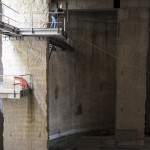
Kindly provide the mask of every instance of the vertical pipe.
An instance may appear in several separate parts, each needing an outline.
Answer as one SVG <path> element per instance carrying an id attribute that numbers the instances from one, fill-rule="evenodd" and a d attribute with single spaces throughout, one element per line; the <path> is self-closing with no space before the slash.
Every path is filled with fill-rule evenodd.
<path id="1" fill-rule="evenodd" d="M 58 34 L 60 32 L 60 28 L 59 19 L 59 14 L 58 13 L 60 12 L 57 12 L 57 22 L 58 30 Z"/>
<path id="2" fill-rule="evenodd" d="M 64 21 L 63 24 L 64 22 L 63 28 L 64 33 L 66 30 L 66 19 L 64 15 Z"/>
<path id="3" fill-rule="evenodd" d="M 64 29 L 68 32 L 69 19 L 68 16 L 68 1 L 66 1 L 66 29 Z"/>
<path id="4" fill-rule="evenodd" d="M 32 13 L 32 17 L 31 15 L 32 19 L 31 22 L 32 20 L 32 34 L 33 32 L 33 11 Z"/>

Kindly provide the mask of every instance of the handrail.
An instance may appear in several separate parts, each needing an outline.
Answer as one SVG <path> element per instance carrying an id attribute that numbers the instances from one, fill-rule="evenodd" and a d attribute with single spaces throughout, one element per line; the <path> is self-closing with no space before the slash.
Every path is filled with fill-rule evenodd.
<path id="1" fill-rule="evenodd" d="M 0 12 L 0 16 L 2 16 L 2 23 L 7 23 L 5 24 L 11 25 L 15 27 L 22 28 L 31 28 L 32 30 L 32 32 L 34 32 L 34 28 L 43 27 L 44 27 L 44 29 L 57 29 L 57 31 L 58 33 L 66 31 L 65 28 L 66 28 L 65 11 L 55 12 L 52 11 L 46 12 L 33 11 L 29 13 L 25 12 L 24 13 L 20 13 L 14 9 L 7 5 L 2 2 L 0 2 L 0 6 L 1 4 L 2 6 L 2 12 Z M 6 7 L 16 13 L 20 15 L 19 16 L 15 16 L 14 12 L 9 14 L 9 10 L 7 13 L 7 8 L 6 11 L 3 11 L 3 9 L 6 10 L 3 7 Z M 20 18 L 22 14 L 23 17 L 22 19 L 23 21 L 21 22 L 15 19 L 16 18 Z M 44 20 L 44 17 L 41 17 L 43 13 L 44 16 L 46 14 L 47 19 Z M 47 20 L 50 18 L 51 18 L 51 20 Z M 55 17 L 55 21 L 54 19 Z M 51 30 L 53 31 L 55 30 Z M 54 17 L 51 17 L 52 16 Z M 56 30 L 55 31 L 56 33 Z"/>
<path id="2" fill-rule="evenodd" d="M 3 5 L 16 13 L 19 14 L 19 12 L 7 5 L 2 2 L 0 2 L 1 5 Z"/>
<path id="3" fill-rule="evenodd" d="M 7 5 L 2 2 L 0 2 L 1 8 L 0 14 L 1 18 L 1 22 L 4 23 L 8 24 L 9 25 L 16 26 L 17 28 L 18 21 L 14 19 L 17 17 L 16 14 L 17 16 L 19 13 L 19 12 Z M 12 17 L 10 16 L 13 15 L 14 16 L 15 15 L 15 16 L 16 17 Z M 10 12 L 11 10 L 13 12 Z M 10 13 L 12 14 L 10 15 L 9 13 Z"/>
<path id="4" fill-rule="evenodd" d="M 25 27 L 25 28 L 29 28 L 33 29 L 38 27 L 39 26 L 43 24 L 47 29 L 50 29 L 54 27 L 51 27 L 52 22 L 53 23 L 55 24 L 55 28 L 59 30 L 56 32 L 65 31 L 65 26 L 66 28 L 65 23 L 65 12 L 51 12 L 51 11 L 46 13 L 42 12 L 34 11 L 31 12 L 33 13 L 26 13 L 28 12 L 22 13 L 26 15 L 24 17 L 27 21 L 23 22 L 17 22 L 20 24 L 20 28 L 24 28 L 24 26 L 28 25 L 30 27 Z M 43 15 L 41 14 L 46 14 L 51 16 L 53 15 L 57 15 L 57 17 L 55 21 L 56 22 L 48 21 L 43 21 L 40 15 Z M 31 20 L 29 21 L 27 20 Z M 23 27 L 22 26 L 23 24 Z"/>
<path id="5" fill-rule="evenodd" d="M 1 13 L 0 12 L 0 16 L 3 16 L 17 23 L 19 23 L 17 21 Z"/>
<path id="6" fill-rule="evenodd" d="M 5 75 L 0 75 L 0 77 L 2 77 L 7 76 L 5 77 L 9 76 L 7 77 L 11 76 L 9 77 L 16 76 L 33 76 L 30 74 L 19 74 L 7 75 L 3 74 Z"/>
<path id="7" fill-rule="evenodd" d="M 65 12 L 53 12 L 53 11 L 50 11 L 45 13 L 43 12 L 39 12 L 39 11 L 32 11 L 33 14 L 65 14 Z M 28 12 L 24 12 L 24 13 L 22 13 L 22 14 L 32 14 Z M 21 13 L 20 14 L 21 14 Z"/>
<path id="8" fill-rule="evenodd" d="M 20 15 L 23 14 L 29 14 L 31 18 L 33 16 L 31 15 L 35 15 L 48 14 L 52 14 L 50 15 L 55 14 L 59 14 L 57 15 L 61 14 L 64 15 L 66 13 L 64 12 L 49 12 L 45 13 L 32 11 L 32 13 L 26 13 L 28 12 L 22 13 L 20 13 Z"/>

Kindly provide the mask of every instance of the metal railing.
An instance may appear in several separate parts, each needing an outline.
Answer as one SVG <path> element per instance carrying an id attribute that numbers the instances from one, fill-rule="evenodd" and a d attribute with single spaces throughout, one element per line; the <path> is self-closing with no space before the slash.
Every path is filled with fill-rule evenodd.
<path id="1" fill-rule="evenodd" d="M 27 12 L 24 13 L 20 12 L 20 13 L 14 9 L 5 4 L 1 2 L 0 3 L 0 18 L 3 22 L 18 28 L 29 29 L 49 29 L 56 32 L 65 31 L 66 24 L 65 13 L 63 12 L 49 12 L 45 13 L 37 11 L 33 11 L 29 13 Z"/>
<path id="2" fill-rule="evenodd" d="M 2 25 L 4 23 L 6 23 L 6 25 L 9 25 L 16 28 L 20 29 L 21 31 L 23 30 L 28 31 L 33 33 L 37 31 L 47 33 L 45 32 L 52 33 L 61 33 L 61 32 L 65 33 L 67 26 L 67 15 L 66 11 L 56 12 L 41 12 L 37 11 L 27 12 L 21 13 L 23 12 L 19 12 L 7 5 L 1 2 L 0 3 L 0 20 L 2 21 Z"/>
<path id="3" fill-rule="evenodd" d="M 17 22 L 16 18 L 18 18 L 19 14 L 20 16 L 19 12 L 7 5 L 2 2 L 0 2 L 0 19 L 5 23 L 9 24 L 10 25 L 17 26 L 18 22 Z"/>
<path id="4" fill-rule="evenodd" d="M 53 32 L 55 32 L 53 31 L 60 33 L 58 32 L 65 31 L 66 26 L 66 22 L 65 13 L 63 12 L 50 12 L 46 13 L 36 12 L 35 11 L 31 13 L 25 13 L 21 15 L 24 16 L 24 21 L 19 23 L 19 28 L 30 29 L 39 29 L 43 30 L 44 29 L 48 29 Z M 48 19 L 47 20 L 47 21 L 44 20 Z"/>
<path id="5" fill-rule="evenodd" d="M 10 93 L 14 94 L 14 98 L 15 98 L 17 93 L 21 93 L 19 92 L 24 90 L 31 89 L 32 89 L 32 76 L 30 74 L 27 74 L 23 75 L 0 75 L 0 93 L 6 92 L 4 93 Z"/>

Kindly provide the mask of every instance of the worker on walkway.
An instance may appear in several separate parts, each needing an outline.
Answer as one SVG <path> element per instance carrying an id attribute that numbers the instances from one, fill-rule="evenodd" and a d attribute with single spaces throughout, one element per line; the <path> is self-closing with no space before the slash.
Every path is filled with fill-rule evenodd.
<path id="1" fill-rule="evenodd" d="M 63 11 L 62 8 L 62 4 L 60 4 L 58 8 L 57 6 L 57 8 L 51 16 L 51 20 L 52 20 L 50 28 L 54 28 L 55 30 L 57 23 L 58 25 L 59 21 L 58 23 L 59 13 Z"/>
<path id="2" fill-rule="evenodd" d="M 50 28 L 56 28 L 56 18 L 54 13 L 51 17 L 51 21 L 52 20 Z"/>

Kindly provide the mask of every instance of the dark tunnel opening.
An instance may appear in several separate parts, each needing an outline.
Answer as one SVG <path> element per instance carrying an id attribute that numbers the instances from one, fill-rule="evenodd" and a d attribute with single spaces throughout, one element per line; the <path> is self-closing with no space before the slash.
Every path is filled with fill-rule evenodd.
<path id="1" fill-rule="evenodd" d="M 120 8 L 120 0 L 114 0 L 114 8 Z"/>

